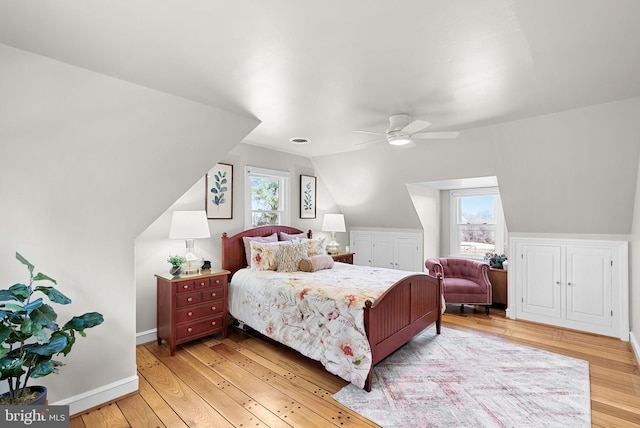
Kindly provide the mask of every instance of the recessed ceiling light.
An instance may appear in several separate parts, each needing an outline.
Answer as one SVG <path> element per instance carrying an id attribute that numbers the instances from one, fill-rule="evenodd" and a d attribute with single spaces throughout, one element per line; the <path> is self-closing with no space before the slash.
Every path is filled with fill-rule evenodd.
<path id="1" fill-rule="evenodd" d="M 310 139 L 302 137 L 294 137 L 289 139 L 289 142 L 293 144 L 301 145 L 310 143 Z"/>

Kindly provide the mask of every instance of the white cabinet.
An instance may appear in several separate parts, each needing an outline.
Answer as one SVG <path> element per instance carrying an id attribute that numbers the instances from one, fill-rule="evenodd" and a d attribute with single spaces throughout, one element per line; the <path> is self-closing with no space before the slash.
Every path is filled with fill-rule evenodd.
<path id="1" fill-rule="evenodd" d="M 397 269 L 401 270 L 423 272 L 422 250 L 422 234 L 418 232 L 412 232 L 393 230 L 358 230 L 350 229 L 350 251 L 354 251 L 354 264 Z"/>
<path id="2" fill-rule="evenodd" d="M 624 241 L 595 241 L 512 238 L 511 245 L 509 292 L 510 299 L 508 313 L 509 317 L 551 324 L 616 337 L 627 340 L 629 331 L 628 296 L 628 243 Z"/>

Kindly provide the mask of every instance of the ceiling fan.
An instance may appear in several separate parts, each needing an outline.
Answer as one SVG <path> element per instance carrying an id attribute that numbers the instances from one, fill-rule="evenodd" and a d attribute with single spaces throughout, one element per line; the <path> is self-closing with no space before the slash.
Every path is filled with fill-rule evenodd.
<path id="1" fill-rule="evenodd" d="M 383 135 L 384 138 L 358 144 L 356 146 L 362 146 L 387 141 L 390 145 L 409 147 L 414 146 L 413 139 L 441 139 L 456 138 L 460 133 L 456 131 L 446 132 L 419 132 L 432 125 L 430 122 L 417 119 L 412 121 L 410 114 L 401 113 L 393 115 L 389 117 L 390 126 L 386 133 L 370 131 L 365 131 L 361 130 L 356 132 L 372 134 Z"/>

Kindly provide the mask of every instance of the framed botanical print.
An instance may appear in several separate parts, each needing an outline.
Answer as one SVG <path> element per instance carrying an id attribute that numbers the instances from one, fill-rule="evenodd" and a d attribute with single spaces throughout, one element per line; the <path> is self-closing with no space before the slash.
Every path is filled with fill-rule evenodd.
<path id="1" fill-rule="evenodd" d="M 316 219 L 316 177 L 314 176 L 300 175 L 300 218 L 305 219 Z"/>
<path id="2" fill-rule="evenodd" d="M 206 210 L 208 219 L 232 219 L 233 211 L 233 165 L 222 163 L 218 163 L 206 174 Z"/>

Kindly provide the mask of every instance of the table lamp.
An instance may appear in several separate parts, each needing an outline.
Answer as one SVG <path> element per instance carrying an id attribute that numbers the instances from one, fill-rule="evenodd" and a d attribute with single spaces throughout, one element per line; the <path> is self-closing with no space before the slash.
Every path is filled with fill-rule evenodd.
<path id="1" fill-rule="evenodd" d="M 343 214 L 324 214 L 323 221 L 321 229 L 325 232 L 331 232 L 331 241 L 327 244 L 326 249 L 327 253 L 332 255 L 334 254 L 338 254 L 339 250 L 339 244 L 336 240 L 335 235 L 336 232 L 344 232 L 346 231 L 344 218 Z"/>
<path id="2" fill-rule="evenodd" d="M 203 258 L 196 254 L 194 248 L 194 239 L 211 238 L 207 217 L 205 211 L 173 211 L 172 216 L 169 237 L 171 239 L 185 239 L 186 247 L 185 262 L 183 265 L 183 273 L 186 275 L 199 274 L 203 263 Z"/>

